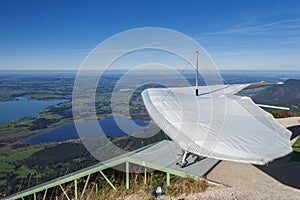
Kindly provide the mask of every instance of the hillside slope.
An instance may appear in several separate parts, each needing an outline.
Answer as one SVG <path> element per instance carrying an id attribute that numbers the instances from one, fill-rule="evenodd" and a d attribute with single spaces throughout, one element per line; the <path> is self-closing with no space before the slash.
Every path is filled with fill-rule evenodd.
<path id="1" fill-rule="evenodd" d="M 252 99 L 257 103 L 275 105 L 281 106 L 285 106 L 290 108 L 292 112 L 300 112 L 300 80 L 292 79 L 290 79 L 286 81 L 285 80 L 284 84 L 276 84 L 272 85 L 252 96 Z"/>

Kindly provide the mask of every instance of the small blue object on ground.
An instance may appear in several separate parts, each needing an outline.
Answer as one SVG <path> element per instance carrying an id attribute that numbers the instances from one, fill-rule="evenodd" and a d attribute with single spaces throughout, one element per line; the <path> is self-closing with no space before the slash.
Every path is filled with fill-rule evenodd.
<path id="1" fill-rule="evenodd" d="M 151 195 L 155 196 L 157 199 L 160 195 L 161 196 L 165 194 L 164 188 L 164 184 L 162 183 L 158 185 L 153 188 L 151 192 Z"/>

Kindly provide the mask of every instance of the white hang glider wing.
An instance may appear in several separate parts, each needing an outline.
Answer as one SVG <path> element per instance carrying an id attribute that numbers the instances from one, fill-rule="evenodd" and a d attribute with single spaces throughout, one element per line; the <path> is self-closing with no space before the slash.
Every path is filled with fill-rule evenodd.
<path id="1" fill-rule="evenodd" d="M 162 88 L 151 88 L 142 92 L 142 97 L 146 108 L 149 114 L 154 121 L 171 139 L 179 144 L 182 149 L 191 153 L 202 156 L 225 160 L 263 165 L 275 159 L 286 155 L 292 151 L 290 144 L 290 140 L 291 132 L 282 126 L 268 113 L 263 110 L 250 99 L 252 98 L 233 95 L 249 85 L 244 84 L 242 85 L 223 85 L 199 86 L 199 96 L 196 96 L 194 87 Z"/>

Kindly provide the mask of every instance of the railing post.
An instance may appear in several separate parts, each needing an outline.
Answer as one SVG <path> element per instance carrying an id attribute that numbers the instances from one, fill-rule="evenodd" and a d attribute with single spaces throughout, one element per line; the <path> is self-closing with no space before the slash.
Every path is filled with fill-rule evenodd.
<path id="1" fill-rule="evenodd" d="M 77 183 L 77 179 L 74 180 L 74 185 L 75 189 L 74 190 L 75 200 L 78 200 L 78 196 Z"/>
<path id="2" fill-rule="evenodd" d="M 167 181 L 166 179 L 167 185 L 168 186 L 170 186 L 170 173 L 168 172 L 166 173 L 166 177 Z"/>
<path id="3" fill-rule="evenodd" d="M 144 183 L 146 186 L 147 182 L 147 168 L 145 166 L 144 171 Z"/>
<path id="4" fill-rule="evenodd" d="M 129 184 L 129 163 L 127 160 L 126 165 L 126 189 L 129 189 L 130 185 Z"/>
<path id="5" fill-rule="evenodd" d="M 96 183 L 96 194 L 98 194 L 98 183 Z"/>

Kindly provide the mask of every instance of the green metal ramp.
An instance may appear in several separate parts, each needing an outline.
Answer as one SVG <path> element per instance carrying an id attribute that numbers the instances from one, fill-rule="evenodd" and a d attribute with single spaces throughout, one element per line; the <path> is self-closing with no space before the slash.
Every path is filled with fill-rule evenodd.
<path id="1" fill-rule="evenodd" d="M 117 189 L 110 181 L 103 172 L 103 170 L 114 167 L 119 170 L 123 170 L 126 174 L 126 188 L 129 189 L 129 173 L 136 173 L 137 171 L 136 166 L 140 166 L 139 170 L 141 169 L 145 173 L 151 170 L 157 170 L 166 173 L 166 181 L 168 186 L 170 183 L 170 174 L 171 174 L 183 177 L 189 176 L 194 178 L 201 177 L 207 174 L 213 167 L 217 165 L 219 161 L 211 158 L 205 158 L 193 164 L 190 159 L 191 164 L 183 168 L 176 165 L 180 158 L 177 154 L 181 154 L 181 148 L 173 141 L 164 140 L 162 141 L 116 157 L 92 166 L 55 179 L 6 197 L 3 199 L 8 199 L 12 200 L 19 199 L 24 199 L 30 196 L 35 200 L 37 199 L 37 193 L 42 193 L 43 199 L 46 199 L 47 193 L 48 190 L 55 187 L 60 187 L 62 191 L 65 195 L 66 199 L 71 199 L 67 194 L 63 185 L 64 183 L 74 182 L 74 200 L 82 199 L 85 191 L 89 183 L 90 175 L 97 173 L 104 177 L 113 189 Z M 78 195 L 77 180 L 82 178 L 87 177 L 80 197 Z"/>

